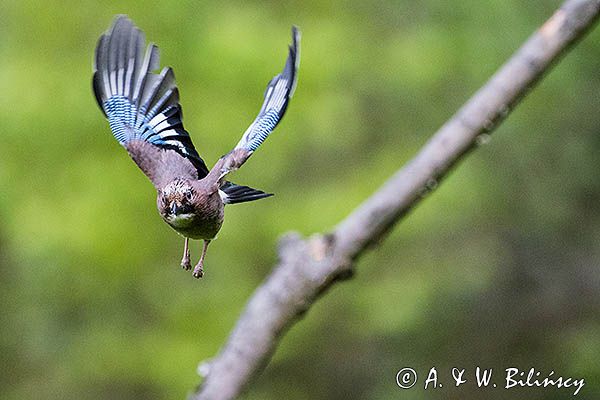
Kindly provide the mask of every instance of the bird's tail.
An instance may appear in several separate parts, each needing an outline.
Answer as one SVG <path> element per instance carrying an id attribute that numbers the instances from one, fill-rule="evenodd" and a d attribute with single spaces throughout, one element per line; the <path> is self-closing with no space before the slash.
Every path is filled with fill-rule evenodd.
<path id="1" fill-rule="evenodd" d="M 255 189 L 245 186 L 238 185 L 230 182 L 226 182 L 220 189 L 221 198 L 225 204 L 233 204 L 257 200 L 268 197 L 273 196 L 273 194 L 263 192 L 263 191 Z"/>

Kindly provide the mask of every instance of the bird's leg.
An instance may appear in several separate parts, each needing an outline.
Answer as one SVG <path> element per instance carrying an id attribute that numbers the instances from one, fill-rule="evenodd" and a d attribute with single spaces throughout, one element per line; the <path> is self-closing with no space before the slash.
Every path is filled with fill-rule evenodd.
<path id="1" fill-rule="evenodd" d="M 204 240 L 202 253 L 200 259 L 195 267 L 193 272 L 193 276 L 196 278 L 202 278 L 203 274 L 203 264 L 204 260 L 210 240 Z"/>
<path id="2" fill-rule="evenodd" d="M 190 259 L 189 244 L 189 238 L 185 237 L 184 248 L 184 252 L 183 257 L 181 263 L 182 268 L 186 270 L 190 270 L 192 268 Z"/>

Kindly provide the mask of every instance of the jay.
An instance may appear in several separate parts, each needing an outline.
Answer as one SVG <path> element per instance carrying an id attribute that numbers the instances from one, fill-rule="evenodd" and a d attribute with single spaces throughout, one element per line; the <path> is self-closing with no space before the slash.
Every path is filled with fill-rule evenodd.
<path id="1" fill-rule="evenodd" d="M 96 47 L 93 78 L 93 90 L 98 104 L 108 121 L 113 135 L 156 188 L 158 211 L 165 222 L 185 238 L 182 268 L 191 270 L 189 239 L 204 240 L 200 258 L 193 271 L 194 278 L 202 278 L 204 260 L 209 243 L 217 234 L 223 223 L 225 205 L 257 200 L 273 195 L 256 189 L 232 183 L 226 179 L 229 173 L 239 168 L 265 140 L 282 119 L 296 87 L 299 62 L 299 49 L 300 33 L 296 27 L 292 27 L 292 41 L 283 71 L 272 79 L 266 87 L 263 104 L 256 118 L 244 133 L 235 147 L 225 155 L 209 170 L 193 145 L 190 135 L 183 127 L 181 107 L 173 70 L 167 66 L 157 73 L 160 66 L 158 48 L 152 43 L 146 47 L 144 34 L 125 16 L 117 16 L 109 30 L 101 36 Z"/>

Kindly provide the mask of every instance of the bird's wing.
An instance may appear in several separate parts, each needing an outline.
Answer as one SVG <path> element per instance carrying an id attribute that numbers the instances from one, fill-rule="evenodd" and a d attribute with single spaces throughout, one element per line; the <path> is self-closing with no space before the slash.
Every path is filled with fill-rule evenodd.
<path id="1" fill-rule="evenodd" d="M 145 51 L 145 35 L 125 16 L 117 16 L 110 29 L 100 37 L 96 48 L 93 81 L 93 88 L 98 104 L 108 119 L 113 135 L 128 151 L 135 162 L 150 179 L 156 188 L 160 189 L 175 178 L 200 179 L 207 175 L 208 169 L 196 150 L 187 131 L 183 128 L 182 113 L 175 78 L 171 68 L 163 68 L 159 74 L 152 73 L 159 68 L 159 57 L 158 48 L 153 44 L 149 44 Z"/>
<path id="2" fill-rule="evenodd" d="M 293 95 L 297 81 L 297 74 L 300 60 L 299 53 L 299 48 L 300 34 L 297 28 L 293 26 L 292 31 L 292 43 L 289 47 L 289 54 L 285 65 L 283 71 L 272 79 L 267 86 L 264 96 L 264 102 L 257 117 L 245 132 L 236 147 L 254 151 L 262 144 L 267 137 L 274 129 L 283 116 L 290 100 Z"/>
<path id="3" fill-rule="evenodd" d="M 256 118 L 246 131 L 234 149 L 220 159 L 217 165 L 221 171 L 221 178 L 231 171 L 240 167 L 247 159 L 265 140 L 275 128 L 284 115 L 297 83 L 297 79 L 300 57 L 300 32 L 296 27 L 292 27 L 292 43 L 289 47 L 288 57 L 282 72 L 274 77 L 269 83 L 265 91 L 263 104 Z"/>

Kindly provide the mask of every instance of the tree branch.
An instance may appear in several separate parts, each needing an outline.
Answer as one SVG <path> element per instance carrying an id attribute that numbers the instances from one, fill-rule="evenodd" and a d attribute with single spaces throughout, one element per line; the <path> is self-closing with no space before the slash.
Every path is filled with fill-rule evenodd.
<path id="1" fill-rule="evenodd" d="M 375 193 L 338 225 L 332 233 L 302 239 L 298 234 L 288 234 L 281 239 L 279 249 L 279 261 L 272 273 L 254 293 L 227 342 L 216 357 L 200 366 L 199 371 L 205 378 L 197 393 L 192 395 L 191 399 L 232 399 L 239 395 L 248 383 L 268 362 L 284 332 L 309 308 L 316 298 L 335 282 L 351 275 L 356 260 L 370 245 L 381 240 L 393 225 L 437 185 L 438 181 L 483 138 L 495 129 L 514 107 L 571 45 L 575 43 L 596 21 L 600 13 L 600 0 L 568 0 L 554 14 L 497 72 L 425 145 L 413 160 L 395 174 Z"/>

